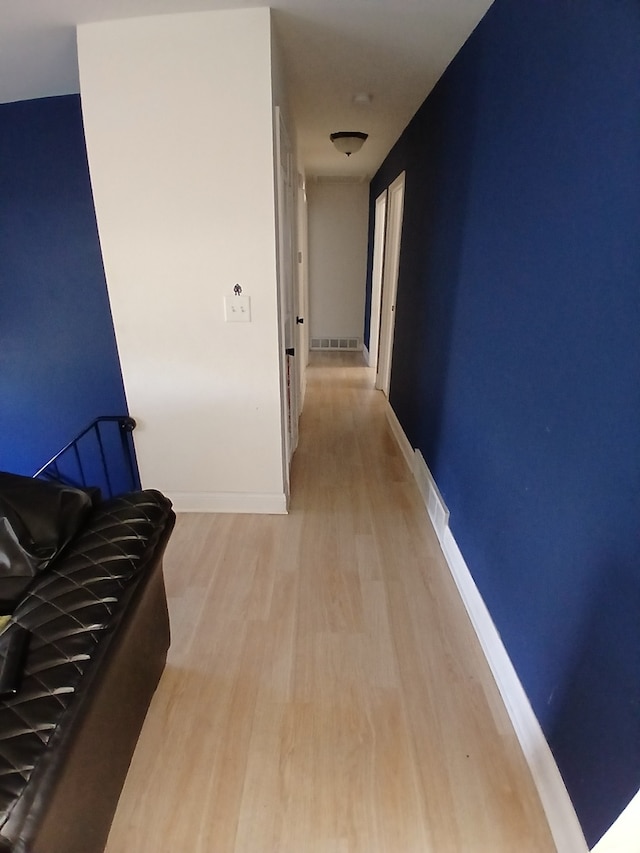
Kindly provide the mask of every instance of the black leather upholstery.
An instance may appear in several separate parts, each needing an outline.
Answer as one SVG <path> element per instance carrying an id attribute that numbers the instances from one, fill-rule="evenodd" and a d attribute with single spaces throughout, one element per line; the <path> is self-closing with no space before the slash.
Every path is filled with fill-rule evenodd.
<path id="1" fill-rule="evenodd" d="M 4 603 L 2 613 L 10 613 L 22 597 L 33 576 L 45 568 L 77 534 L 86 521 L 99 495 L 99 491 L 74 488 L 61 483 L 50 482 L 0 471 L 0 600 Z"/>
<path id="2" fill-rule="evenodd" d="M 174 520 L 170 502 L 158 492 L 146 491 L 120 497 L 94 508 L 84 529 L 59 558 L 34 580 L 32 587 L 14 612 L 14 621 L 32 633 L 20 688 L 16 695 L 0 698 L 0 837 L 13 841 L 21 837 L 23 825 L 33 823 L 32 806 L 42 807 L 43 790 L 54 787 L 56 774 L 63 771 L 64 755 L 74 728 L 81 726 L 87 694 L 91 692 L 131 600 L 148 567 L 159 562 Z"/>

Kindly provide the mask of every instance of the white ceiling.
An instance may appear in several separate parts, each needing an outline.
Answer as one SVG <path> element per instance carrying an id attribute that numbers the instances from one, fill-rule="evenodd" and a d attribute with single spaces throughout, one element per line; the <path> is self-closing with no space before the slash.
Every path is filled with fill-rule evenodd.
<path id="1" fill-rule="evenodd" d="M 274 0 L 267 2 L 236 0 L 3 0 L 0 10 L 0 103 L 79 92 L 74 28 L 77 23 L 203 10 L 271 6 L 283 53 L 301 158 L 308 175 L 371 177 L 458 49 L 460 48 L 493 0 Z M 370 134 L 362 150 L 348 158 L 337 152 L 329 142 L 329 132 L 354 129 Z M 352 103 L 354 94 L 371 94 L 371 104 L 363 106 Z"/>

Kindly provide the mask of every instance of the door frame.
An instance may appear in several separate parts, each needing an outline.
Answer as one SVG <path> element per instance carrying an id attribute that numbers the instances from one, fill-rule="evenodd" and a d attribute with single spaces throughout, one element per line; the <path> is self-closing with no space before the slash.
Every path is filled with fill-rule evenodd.
<path id="1" fill-rule="evenodd" d="M 295 349 L 297 341 L 295 317 L 297 307 L 296 266 L 293 259 L 297 256 L 296 245 L 296 197 L 297 172 L 294 179 L 294 159 L 289 136 L 280 107 L 276 106 L 274 110 L 276 185 L 277 265 L 278 277 L 278 304 L 280 332 L 281 395 L 282 427 L 283 476 L 287 507 L 289 502 L 291 460 L 298 442 L 299 394 L 299 382 L 296 356 L 287 353 Z"/>
<path id="2" fill-rule="evenodd" d="M 384 247 L 384 259 L 382 277 L 382 305 L 380 315 L 380 340 L 375 387 L 383 391 L 385 396 L 389 397 L 395 326 L 395 315 L 402 230 L 405 183 L 405 174 L 404 170 L 388 187 L 387 214 Z"/>
<path id="3" fill-rule="evenodd" d="M 388 192 L 386 188 L 377 198 L 375 203 L 373 249 L 372 284 L 372 294 L 370 312 L 370 325 L 368 355 L 368 364 L 372 367 L 377 367 L 379 347 L 381 311 L 382 281 L 384 262 L 386 223 L 387 201 Z"/>
<path id="4" fill-rule="evenodd" d="M 309 315 L 308 252 L 308 211 L 305 180 L 302 174 L 298 173 L 297 178 L 297 195 L 296 206 L 297 228 L 297 261 L 296 265 L 297 277 L 297 305 L 296 322 L 297 338 L 296 349 L 297 369 L 299 381 L 298 394 L 298 414 L 300 415 L 303 409 L 306 389 L 306 370 L 309 358 Z"/>

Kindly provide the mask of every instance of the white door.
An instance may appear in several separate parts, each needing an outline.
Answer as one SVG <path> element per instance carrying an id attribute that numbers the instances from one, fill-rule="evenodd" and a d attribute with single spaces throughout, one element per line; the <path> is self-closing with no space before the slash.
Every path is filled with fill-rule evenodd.
<path id="1" fill-rule="evenodd" d="M 372 278 L 372 293 L 370 315 L 370 327 L 368 364 L 372 367 L 377 367 L 379 340 L 381 304 L 383 264 L 384 260 L 387 199 L 387 189 L 376 199 L 375 207 Z"/>
<path id="2" fill-rule="evenodd" d="M 388 187 L 388 206 L 382 281 L 382 303 L 380 327 L 380 338 L 376 386 L 389 396 L 395 320 L 395 313 L 402 228 L 405 175 L 403 171 L 400 176 Z"/>
<path id="3" fill-rule="evenodd" d="M 297 374 L 296 349 L 296 305 L 294 261 L 295 255 L 295 193 L 293 175 L 293 159 L 289 137 L 280 110 L 277 106 L 275 112 L 276 136 L 277 217 L 278 241 L 277 239 L 281 354 L 281 384 L 285 489 L 288 498 L 290 462 L 298 442 L 298 394 L 299 382 Z"/>

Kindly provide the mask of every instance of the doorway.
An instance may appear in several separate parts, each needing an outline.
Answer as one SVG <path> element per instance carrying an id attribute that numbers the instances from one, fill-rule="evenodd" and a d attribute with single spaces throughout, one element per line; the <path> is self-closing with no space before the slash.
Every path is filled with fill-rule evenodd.
<path id="1" fill-rule="evenodd" d="M 382 294 L 380 316 L 379 350 L 377 362 L 376 385 L 388 398 L 390 384 L 395 324 L 395 314 L 402 228 L 405 182 L 404 170 L 389 187 L 387 191 L 387 206 L 386 227 L 384 232 L 382 274 Z"/>
<path id="2" fill-rule="evenodd" d="M 378 359 L 382 286 L 382 279 L 384 259 L 386 223 L 387 195 L 386 188 L 378 197 L 375 202 L 372 279 L 372 293 L 370 315 L 370 328 L 368 358 L 369 366 L 376 367 Z"/>
<path id="3" fill-rule="evenodd" d="M 277 243 L 281 355 L 281 386 L 283 437 L 283 468 L 285 492 L 288 504 L 290 491 L 290 473 L 291 459 L 298 443 L 299 392 L 298 366 L 296 359 L 296 324 L 297 292 L 295 270 L 296 247 L 295 242 L 296 217 L 295 213 L 296 191 L 293 175 L 293 155 L 289 137 L 280 108 L 275 107 L 276 140 L 277 218 L 278 239 Z"/>

